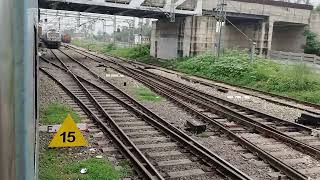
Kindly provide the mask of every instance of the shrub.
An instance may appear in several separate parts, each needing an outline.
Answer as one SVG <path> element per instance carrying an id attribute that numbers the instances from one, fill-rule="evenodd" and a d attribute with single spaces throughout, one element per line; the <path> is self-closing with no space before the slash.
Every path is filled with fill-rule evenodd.
<path id="1" fill-rule="evenodd" d="M 306 45 L 304 51 L 305 53 L 312 54 L 320 55 L 320 40 L 318 39 L 318 35 L 315 33 L 311 32 L 309 28 L 307 28 L 304 33 L 304 34 L 306 37 Z"/>
<path id="2" fill-rule="evenodd" d="M 261 58 L 257 57 L 253 63 L 251 63 L 248 54 L 244 51 L 228 50 L 218 59 L 210 54 L 206 54 L 195 57 L 187 58 L 180 58 L 170 62 L 165 63 L 164 66 L 190 74 L 212 79 L 220 80 L 235 84 L 255 88 L 262 90 L 284 95 L 289 95 L 302 100 L 307 100 L 311 102 L 320 102 L 320 90 L 320 82 L 316 74 L 310 68 L 303 64 L 293 65 L 285 65 Z M 315 94 L 315 98 L 311 96 Z"/>

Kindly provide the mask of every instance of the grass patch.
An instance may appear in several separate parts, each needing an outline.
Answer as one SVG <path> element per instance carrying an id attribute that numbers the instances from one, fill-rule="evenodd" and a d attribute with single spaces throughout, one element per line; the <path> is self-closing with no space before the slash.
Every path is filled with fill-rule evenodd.
<path id="1" fill-rule="evenodd" d="M 134 95 L 135 93 L 136 98 L 142 101 L 149 101 L 158 102 L 163 100 L 163 98 L 159 95 L 153 92 L 149 89 L 144 87 L 136 87 L 133 89 Z"/>
<path id="2" fill-rule="evenodd" d="M 70 113 L 73 119 L 76 123 L 78 123 L 80 122 L 80 118 L 78 114 L 70 107 L 66 105 L 57 102 L 53 102 L 45 107 L 40 108 L 40 117 L 41 121 L 39 121 L 43 124 L 58 124 L 62 123 L 66 116 Z"/>
<path id="3" fill-rule="evenodd" d="M 72 42 L 72 44 L 94 51 L 104 54 L 107 54 L 121 57 L 131 59 L 135 59 L 142 62 L 147 62 L 150 58 L 149 54 L 150 50 L 150 45 L 138 45 L 134 47 L 130 48 L 119 47 L 114 44 L 97 42 L 91 43 L 87 41 L 74 39 Z"/>
<path id="4" fill-rule="evenodd" d="M 203 132 L 199 134 L 198 133 L 198 137 L 204 138 L 208 138 L 209 136 L 207 132 Z"/>
<path id="5" fill-rule="evenodd" d="M 215 80 L 219 80 L 238 85 L 245 86 L 281 95 L 289 96 L 297 99 L 314 103 L 320 103 L 320 85 L 319 74 L 315 72 L 304 64 L 294 65 L 285 65 L 261 58 L 257 57 L 253 64 L 250 61 L 247 53 L 235 50 L 229 50 L 218 59 L 210 54 L 206 54 L 189 58 L 181 58 L 171 61 L 162 62 L 160 65 L 167 68 L 202 77 Z"/>
<path id="6" fill-rule="evenodd" d="M 228 50 L 218 59 L 210 54 L 206 54 L 193 57 L 178 58 L 170 61 L 154 61 L 149 56 L 149 47 L 123 48 L 119 48 L 109 44 L 92 44 L 92 46 L 88 45 L 88 43 L 81 41 L 73 44 L 84 47 L 89 46 L 91 50 L 99 52 L 132 59 L 142 62 L 156 65 L 186 73 L 187 74 L 194 75 L 210 79 L 224 81 L 233 84 L 252 88 L 294 98 L 300 100 L 320 104 L 320 85 L 319 74 L 314 72 L 308 67 L 302 64 L 298 65 L 284 65 L 257 56 L 254 63 L 250 63 L 249 55 L 244 51 L 232 50 Z"/>
<path id="7" fill-rule="evenodd" d="M 67 155 L 56 150 L 48 149 L 40 153 L 39 180 L 54 180 L 63 179 L 78 180 L 76 179 L 83 180 L 117 180 L 126 175 L 131 171 L 129 165 L 128 165 L 120 170 L 115 169 L 115 167 L 109 162 L 103 159 L 89 158 L 89 159 L 77 161 L 67 157 Z M 88 170 L 86 174 L 81 174 L 80 171 L 81 168 L 87 168 Z"/>

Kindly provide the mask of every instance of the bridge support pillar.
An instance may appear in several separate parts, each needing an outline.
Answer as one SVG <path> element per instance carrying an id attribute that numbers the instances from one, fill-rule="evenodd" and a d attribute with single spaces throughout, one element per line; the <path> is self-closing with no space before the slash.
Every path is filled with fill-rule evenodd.
<path id="1" fill-rule="evenodd" d="M 265 37 L 266 23 L 265 21 L 262 21 L 261 26 L 260 42 L 260 48 L 259 55 L 263 55 L 263 50 L 265 45 L 264 41 L 265 43 Z"/>
<path id="2" fill-rule="evenodd" d="M 201 16 L 188 16 L 190 17 L 177 18 L 175 23 L 171 23 L 165 19 L 161 19 L 157 21 L 152 23 L 151 46 L 150 54 L 154 57 L 164 59 L 170 59 L 185 56 L 191 56 L 207 52 L 213 52 L 213 45 L 215 41 L 216 29 L 216 21 L 213 17 Z"/>
<path id="3" fill-rule="evenodd" d="M 274 22 L 272 18 L 269 18 L 268 27 L 268 38 L 267 53 L 267 57 L 270 57 L 270 52 L 272 49 L 272 42 L 273 32 L 273 28 Z"/>

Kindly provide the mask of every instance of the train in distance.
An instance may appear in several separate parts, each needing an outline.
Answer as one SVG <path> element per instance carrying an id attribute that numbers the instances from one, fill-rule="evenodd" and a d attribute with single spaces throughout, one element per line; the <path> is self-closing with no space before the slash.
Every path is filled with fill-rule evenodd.
<path id="1" fill-rule="evenodd" d="M 52 49 L 58 49 L 61 45 L 61 43 L 70 43 L 71 41 L 71 36 L 68 34 L 62 34 L 58 31 L 55 29 L 51 29 L 44 33 L 41 38 L 42 40 L 42 41 L 47 48 Z"/>

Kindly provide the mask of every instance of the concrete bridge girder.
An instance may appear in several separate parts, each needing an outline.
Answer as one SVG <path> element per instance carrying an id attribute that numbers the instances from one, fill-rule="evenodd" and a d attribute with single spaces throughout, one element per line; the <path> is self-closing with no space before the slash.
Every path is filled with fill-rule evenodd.
<path id="1" fill-rule="evenodd" d="M 158 1 L 161 3 L 154 3 L 153 0 L 90 0 L 92 1 L 84 0 L 39 0 L 39 4 L 40 8 L 49 9 L 68 10 L 79 11 L 83 11 L 95 13 L 112 14 L 120 14 L 126 16 L 149 17 L 148 15 L 152 16 L 152 14 L 166 13 L 170 13 L 172 11 L 171 4 L 171 0 L 164 0 Z M 174 8 L 173 12 L 178 16 L 195 15 L 202 15 L 202 0 L 172 0 Z M 194 6 L 190 6 L 190 1 L 193 2 Z M 100 11 L 97 9 L 101 8 L 105 10 Z M 88 7 L 84 10 L 82 9 L 84 6 Z"/>
<path id="2" fill-rule="evenodd" d="M 89 0 L 39 0 L 39 4 L 41 8 L 53 8 L 65 10 L 84 11 L 108 14 L 142 17 L 156 18 L 160 20 L 153 24 L 153 29 L 151 49 L 151 55 L 162 58 L 173 58 L 179 56 L 187 56 L 196 54 L 207 51 L 212 51 L 215 47 L 216 31 L 215 33 L 216 22 L 212 15 L 218 4 L 218 0 Z M 310 23 L 312 6 L 292 4 L 278 1 L 267 0 L 263 1 L 249 0 L 227 0 L 227 4 L 226 8 L 227 14 L 234 22 L 238 17 L 242 23 L 238 25 L 240 29 L 249 35 L 249 39 L 257 42 L 257 48 L 261 54 L 268 52 L 268 50 L 284 50 L 284 49 L 301 52 L 304 41 L 302 34 L 302 27 Z M 236 46 L 242 48 L 250 48 L 252 42 L 246 38 L 242 37 L 240 33 L 233 27 L 227 24 L 224 30 L 223 42 L 225 48 L 232 48 Z M 278 25 L 280 22 L 287 23 L 292 26 L 300 25 L 292 29 L 291 33 L 283 33 L 283 31 Z M 169 23 L 165 16 L 171 13 L 175 13 L 177 22 L 175 23 Z M 297 36 L 300 41 L 294 42 L 289 40 L 291 36 Z M 209 16 L 201 17 L 192 17 L 196 15 L 202 15 L 207 12 Z M 244 25 L 246 21 L 250 22 L 249 25 Z M 313 16 L 319 20 L 320 16 Z M 277 41 L 277 39 L 282 39 L 282 41 Z M 316 28 L 318 26 L 311 26 Z M 285 41 L 289 43 L 281 42 Z"/>
<path id="3" fill-rule="evenodd" d="M 123 15 L 145 17 L 152 16 L 152 18 L 163 17 L 160 13 L 170 13 L 173 6 L 174 12 L 177 16 L 198 15 L 202 15 L 204 11 L 212 12 L 212 10 L 216 9 L 218 5 L 218 0 L 89 0 L 39 0 L 39 4 L 40 8 L 71 10 L 69 4 L 73 7 L 78 6 L 81 7 L 76 10 L 82 11 L 81 6 L 87 6 L 88 12 L 110 14 L 119 14 Z M 273 17 L 277 21 L 282 21 L 286 22 L 308 24 L 312 10 L 312 6 L 289 3 L 269 0 L 265 1 L 247 0 L 228 0 L 227 2 L 226 11 L 229 13 L 251 15 Z M 101 12 L 96 9 L 102 8 Z M 89 6 L 95 6 L 92 8 Z"/>

